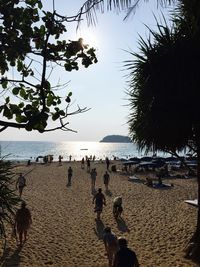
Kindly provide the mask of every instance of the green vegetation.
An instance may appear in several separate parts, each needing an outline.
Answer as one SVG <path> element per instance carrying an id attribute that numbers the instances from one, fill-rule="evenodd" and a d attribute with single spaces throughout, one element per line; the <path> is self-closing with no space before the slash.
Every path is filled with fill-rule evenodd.
<path id="1" fill-rule="evenodd" d="M 14 178 L 15 174 L 13 173 L 12 168 L 13 168 L 10 162 L 6 162 L 2 160 L 0 162 L 0 236 L 1 240 L 4 240 L 4 248 L 5 250 L 6 242 L 6 228 L 8 224 L 12 226 L 14 222 L 14 216 L 16 209 L 16 207 L 20 200 L 18 196 L 16 196 L 15 191 L 15 183 Z"/>
<path id="2" fill-rule="evenodd" d="M 180 1 L 173 16 L 173 25 L 171 28 L 157 24 L 159 30 L 155 31 L 151 31 L 151 37 L 146 41 L 141 38 L 139 42 L 140 49 L 140 53 L 130 53 L 134 58 L 126 63 L 126 67 L 129 72 L 130 82 L 129 94 L 131 111 L 129 118 L 130 133 L 132 140 L 136 142 L 140 148 L 146 148 L 147 151 L 153 147 L 156 150 L 170 151 L 174 152 L 192 144 L 198 158 L 198 168 L 197 172 L 198 180 L 198 201 L 200 204 L 200 105 L 199 107 L 200 92 L 199 88 L 200 82 L 199 72 L 200 52 L 200 2 L 196 0 Z M 193 239 L 194 244 L 190 252 L 190 256 L 198 257 L 200 250 L 200 209 L 198 209 L 197 224 L 196 231 Z"/>
<path id="3" fill-rule="evenodd" d="M 65 34 L 67 32 L 66 23 L 76 21 L 78 15 L 68 18 L 56 13 L 56 11 L 51 12 L 43 10 L 42 3 L 40 0 L 25 0 L 21 1 L 17 0 L 12 1 L 2 0 L 0 4 L 0 37 L 1 41 L 0 46 L 0 72 L 1 76 L 0 81 L 3 97 L 0 99 L 5 102 L 0 105 L 0 113 L 6 120 L 0 120 L 0 132 L 9 127 L 18 128 L 23 128 L 29 131 L 36 130 L 40 132 L 51 131 L 59 129 L 66 130 L 70 130 L 67 126 L 66 118 L 71 115 L 86 111 L 86 108 L 81 109 L 79 106 L 75 112 L 69 112 L 69 108 L 72 95 L 71 91 L 67 92 L 64 100 L 57 94 L 58 90 L 64 87 L 62 85 L 51 84 L 49 79 L 56 65 L 68 72 L 74 70 L 78 70 L 81 64 L 86 68 L 97 61 L 95 50 L 84 44 L 82 39 L 67 42 Z M 52 128 L 48 128 L 48 122 L 52 120 L 57 122 L 56 126 Z M 65 102 L 65 108 L 61 107 Z"/>

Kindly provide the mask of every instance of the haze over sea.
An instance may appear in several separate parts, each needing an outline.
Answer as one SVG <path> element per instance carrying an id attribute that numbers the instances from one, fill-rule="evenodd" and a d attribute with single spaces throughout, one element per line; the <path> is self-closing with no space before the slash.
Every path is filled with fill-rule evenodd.
<path id="1" fill-rule="evenodd" d="M 145 153 L 139 153 L 135 144 L 131 143 L 114 143 L 88 142 L 54 142 L 32 141 L 0 141 L 1 157 L 4 157 L 8 160 L 24 161 L 30 159 L 34 162 L 38 156 L 53 155 L 54 161 L 58 161 L 58 157 L 59 155 L 63 156 L 63 160 L 69 160 L 69 156 L 71 155 L 73 160 L 80 160 L 87 155 L 88 156 L 95 156 L 97 160 L 102 159 L 104 160 L 106 156 L 112 160 L 114 156 L 120 159 L 122 158 L 127 159 L 131 157 L 140 157 L 145 155 Z M 152 156 L 152 153 L 149 155 Z"/>

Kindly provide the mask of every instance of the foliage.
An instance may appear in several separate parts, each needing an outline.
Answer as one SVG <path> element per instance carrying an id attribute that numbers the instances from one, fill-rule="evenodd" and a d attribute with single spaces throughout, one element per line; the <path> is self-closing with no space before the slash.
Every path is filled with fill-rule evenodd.
<path id="1" fill-rule="evenodd" d="M 16 206 L 19 202 L 20 200 L 18 196 L 15 193 L 13 185 L 14 181 L 14 176 L 15 176 L 12 170 L 12 166 L 10 162 L 5 161 L 1 160 L 0 163 L 0 238 L 2 239 L 6 239 L 6 234 L 5 230 L 7 224 L 13 225 L 14 221 L 14 215 L 16 210 Z"/>
<path id="2" fill-rule="evenodd" d="M 187 145 L 189 140 L 196 141 L 195 137 L 199 120 L 200 110 L 198 102 L 200 97 L 200 93 L 199 89 L 200 78 L 198 73 L 200 56 L 199 46 L 200 42 L 199 36 L 185 22 L 183 25 L 183 18 L 179 22 L 171 29 L 166 26 L 158 25 L 158 32 L 152 31 L 153 41 L 151 36 L 147 41 L 140 38 L 140 53 L 131 53 L 135 60 L 126 61 L 126 66 L 130 72 L 130 88 L 129 92 L 131 107 L 131 112 L 129 122 L 131 136 L 140 146 L 149 148 L 153 146 L 158 149 L 167 150 L 172 150 L 181 149 Z"/>
<path id="3" fill-rule="evenodd" d="M 118 12 L 125 11 L 126 13 L 124 20 L 128 18 L 130 15 L 135 13 L 137 7 L 143 2 L 149 2 L 149 0 L 106 0 L 108 1 L 102 0 L 87 0 L 82 6 L 79 12 L 77 17 L 79 22 L 81 22 L 81 19 L 84 14 L 86 14 L 86 19 L 87 17 L 88 24 L 95 24 L 97 19 L 96 12 L 97 11 L 101 11 L 99 12 L 104 13 L 105 9 L 108 11 L 115 10 L 118 14 Z M 178 0 L 155 0 L 155 1 L 159 7 L 159 5 L 163 6 L 172 5 L 180 1 Z"/>
<path id="4" fill-rule="evenodd" d="M 129 126 L 132 139 L 138 143 L 140 147 L 149 149 L 153 146 L 156 149 L 175 151 L 184 147 L 189 144 L 190 148 L 194 147 L 197 154 L 198 164 L 197 170 L 198 192 L 198 203 L 200 203 L 200 108 L 199 104 L 200 94 L 199 86 L 200 82 L 199 72 L 200 52 L 200 23 L 200 2 L 197 0 L 182 0 L 176 11 L 176 16 L 173 17 L 174 25 L 171 29 L 166 26 L 158 25 L 158 31 L 151 31 L 152 36 L 146 41 L 140 39 L 140 53 L 131 53 L 134 59 L 127 62 L 126 66 L 130 73 L 130 87 L 128 93 L 130 98 L 131 112 L 129 118 Z M 192 245 L 188 247 L 189 251 L 188 256 L 199 262 L 200 248 L 200 208 L 198 208 L 197 220 L 197 224 Z"/>
<path id="5" fill-rule="evenodd" d="M 65 125 L 69 124 L 65 122 L 66 117 L 87 110 L 78 107 L 77 111 L 70 113 L 68 111 L 70 104 L 72 93 L 68 92 L 65 99 L 66 109 L 60 108 L 63 101 L 61 97 L 55 93 L 55 89 L 59 89 L 60 85 L 56 86 L 50 83 L 49 77 L 56 66 L 62 67 L 66 71 L 79 70 L 80 64 L 86 68 L 97 61 L 95 50 L 84 44 L 82 39 L 75 41 L 66 41 L 66 22 L 76 20 L 76 16 L 68 18 L 57 14 L 56 11 L 51 12 L 43 10 L 42 3 L 40 0 L 25 0 L 21 1 L 17 0 L 10 1 L 2 0 L 0 4 L 0 72 L 1 74 L 0 83 L 2 87 L 2 101 L 4 98 L 4 103 L 0 105 L 0 114 L 8 120 L 0 121 L 1 131 L 5 130 L 7 127 L 24 128 L 29 131 L 34 130 L 41 132 L 58 129 L 69 130 Z M 54 121 L 59 121 L 60 126 L 51 129 L 47 129 L 47 122 L 51 119 Z"/>

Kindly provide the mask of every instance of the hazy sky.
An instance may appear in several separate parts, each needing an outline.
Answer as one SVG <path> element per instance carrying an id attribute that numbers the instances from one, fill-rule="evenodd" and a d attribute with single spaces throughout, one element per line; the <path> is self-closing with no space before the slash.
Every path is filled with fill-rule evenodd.
<path id="1" fill-rule="evenodd" d="M 113 134 L 128 135 L 128 127 L 127 123 L 129 111 L 127 96 L 125 92 L 127 88 L 127 79 L 124 75 L 129 74 L 123 69 L 124 61 L 131 58 L 130 54 L 125 51 L 137 51 L 137 43 L 139 34 L 144 37 L 149 35 L 145 24 L 152 28 L 156 25 L 154 15 L 162 17 L 161 10 L 156 8 L 156 1 L 151 0 L 150 3 L 142 5 L 136 10 L 136 14 L 130 18 L 125 23 L 123 20 L 125 13 L 116 14 L 116 12 L 106 12 L 103 14 L 97 13 L 98 23 L 95 27 L 87 27 L 86 21 L 82 22 L 80 30 L 76 33 L 76 23 L 68 23 L 67 28 L 66 39 L 75 40 L 81 36 L 88 43 L 95 47 L 97 50 L 98 63 L 93 65 L 86 69 L 81 68 L 81 70 L 72 72 L 66 72 L 56 69 L 50 79 L 56 79 L 63 83 L 70 81 L 68 87 L 64 89 L 73 93 L 72 100 L 73 104 L 71 110 L 75 110 L 77 106 L 92 108 L 88 112 L 70 117 L 69 118 L 69 127 L 79 132 L 77 133 L 58 131 L 41 134 L 35 131 L 27 132 L 24 130 L 9 129 L 1 133 L 1 140 L 27 140 L 34 141 L 38 140 L 45 141 L 98 141 L 107 135 Z M 72 0 L 55 0 L 55 7 L 58 12 L 68 16 L 75 15 L 81 6 L 86 1 L 82 0 L 70 1 Z M 44 6 L 52 10 L 52 1 L 44 0 Z"/>

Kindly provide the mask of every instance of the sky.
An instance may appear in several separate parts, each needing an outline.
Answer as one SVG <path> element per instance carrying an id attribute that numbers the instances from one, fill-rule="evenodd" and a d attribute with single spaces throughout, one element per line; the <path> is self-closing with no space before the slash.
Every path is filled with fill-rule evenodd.
<path id="1" fill-rule="evenodd" d="M 116 14 L 114 10 L 110 12 L 105 11 L 103 14 L 97 13 L 98 23 L 94 26 L 88 27 L 85 17 L 82 22 L 78 31 L 76 31 L 77 23 L 71 23 L 67 24 L 66 40 L 76 40 L 81 37 L 88 43 L 96 49 L 98 63 L 93 65 L 86 69 L 82 68 L 78 71 L 70 72 L 65 72 L 60 69 L 55 69 L 50 79 L 64 83 L 68 82 L 68 85 L 61 94 L 66 94 L 71 91 L 73 93 L 71 111 L 76 109 L 77 106 L 91 108 L 87 112 L 69 117 L 69 127 L 78 133 L 68 131 L 66 132 L 60 130 L 41 134 L 36 131 L 28 132 L 22 129 L 8 129 L 2 132 L 0 140 L 18 141 L 100 141 L 104 136 L 113 134 L 122 135 L 129 135 L 127 120 L 130 112 L 128 98 L 126 91 L 128 87 L 126 74 L 128 74 L 124 67 L 124 61 L 132 59 L 128 51 L 137 52 L 139 35 L 145 38 L 148 36 L 148 30 L 145 25 L 147 25 L 151 28 L 155 28 L 156 23 L 154 15 L 161 19 L 163 13 L 167 16 L 167 11 L 157 7 L 156 2 L 151 0 L 149 3 L 141 4 L 134 15 L 124 22 L 125 13 Z M 85 1 L 81 0 L 72 1 L 70 0 L 55 0 L 55 8 L 58 13 L 68 16 L 75 15 Z M 42 0 L 44 7 L 52 11 L 52 0 Z"/>

